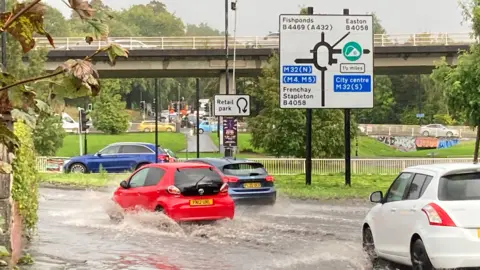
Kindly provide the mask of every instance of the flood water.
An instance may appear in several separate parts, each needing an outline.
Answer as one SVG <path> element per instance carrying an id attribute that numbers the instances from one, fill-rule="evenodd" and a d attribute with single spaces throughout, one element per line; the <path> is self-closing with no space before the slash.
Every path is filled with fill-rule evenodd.
<path id="1" fill-rule="evenodd" d="M 212 225 L 178 225 L 161 214 L 147 213 L 127 215 L 124 221 L 118 224 L 111 222 L 105 212 L 110 205 L 110 192 L 49 189 L 41 189 L 38 230 L 29 250 L 35 260 L 35 264 L 27 269 L 47 270 L 52 269 L 133 269 L 137 270 L 150 269 L 190 269 L 194 270 L 211 269 L 327 269 L 373 269 L 368 264 L 361 250 L 361 222 L 371 205 L 345 205 L 295 201 L 280 197 L 275 206 L 237 206 L 234 220 L 222 221 Z"/>

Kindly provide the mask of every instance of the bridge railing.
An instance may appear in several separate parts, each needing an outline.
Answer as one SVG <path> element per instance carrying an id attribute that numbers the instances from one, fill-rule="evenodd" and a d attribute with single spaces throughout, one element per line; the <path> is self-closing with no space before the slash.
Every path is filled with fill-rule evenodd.
<path id="1" fill-rule="evenodd" d="M 110 37 L 108 42 L 116 42 L 128 49 L 132 50 L 141 49 L 220 49 L 225 48 L 225 41 L 223 36 L 192 36 L 190 37 Z M 374 35 L 374 43 L 376 47 L 407 46 L 457 45 L 466 45 L 475 42 L 475 40 L 470 33 L 419 33 L 417 34 L 380 34 Z M 228 43 L 229 47 L 246 48 L 278 48 L 279 42 L 278 37 L 258 37 L 230 37 Z M 95 41 L 90 44 L 87 44 L 84 37 L 55 37 L 54 39 L 57 50 L 63 50 L 94 49 L 106 45 L 107 41 Z M 44 47 L 50 50 L 53 49 L 49 44 L 46 38 L 40 37 L 36 39 L 38 47 Z"/>

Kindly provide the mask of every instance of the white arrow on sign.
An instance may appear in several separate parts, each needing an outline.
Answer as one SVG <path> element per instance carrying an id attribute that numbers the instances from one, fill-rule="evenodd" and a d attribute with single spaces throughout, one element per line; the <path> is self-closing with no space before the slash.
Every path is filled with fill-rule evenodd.
<path id="1" fill-rule="evenodd" d="M 214 116 L 250 116 L 250 95 L 215 95 L 214 100 Z"/>

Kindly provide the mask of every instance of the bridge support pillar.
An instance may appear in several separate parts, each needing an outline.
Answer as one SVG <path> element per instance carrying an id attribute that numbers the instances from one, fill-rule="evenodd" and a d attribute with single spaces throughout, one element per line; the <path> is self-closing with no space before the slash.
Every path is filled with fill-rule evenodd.
<path id="1" fill-rule="evenodd" d="M 219 120 L 219 124 L 218 128 L 220 132 L 217 134 L 221 135 L 219 137 L 220 153 L 224 155 L 225 155 L 225 149 L 223 141 L 223 117 L 219 117 L 218 122 Z M 226 72 L 222 72 L 220 73 L 219 94 L 227 94 L 226 79 Z M 229 75 L 229 81 L 228 94 L 236 94 L 236 89 L 235 84 L 233 78 L 233 72 L 229 72 L 228 77 Z M 237 147 L 234 147 L 232 155 L 236 153 Z"/>

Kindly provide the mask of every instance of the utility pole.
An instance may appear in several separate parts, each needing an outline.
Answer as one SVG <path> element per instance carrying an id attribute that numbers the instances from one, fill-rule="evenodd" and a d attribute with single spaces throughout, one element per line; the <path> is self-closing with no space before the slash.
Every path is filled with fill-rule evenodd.
<path id="1" fill-rule="evenodd" d="M 6 31 L 4 31 L 1 36 L 1 59 L 4 73 L 5 71 L 6 73 L 7 61 L 7 56 L 6 52 L 7 48 L 7 35 Z M 0 7 L 1 12 L 4 13 L 6 12 L 6 0 L 1 0 Z"/>
<path id="2" fill-rule="evenodd" d="M 155 87 L 154 91 L 155 99 L 154 97 L 155 115 L 155 163 L 158 163 L 158 80 L 159 79 L 155 78 Z"/>
<path id="3" fill-rule="evenodd" d="M 199 147 L 200 141 L 200 135 L 198 131 L 200 122 L 199 124 L 200 119 L 199 115 L 200 103 L 199 101 L 200 97 L 200 81 L 198 77 L 196 80 L 196 100 L 195 104 L 196 110 L 196 131 L 197 129 L 196 136 L 196 157 L 199 158 L 200 158 L 200 145 Z M 187 149 L 188 151 L 188 146 Z"/>

